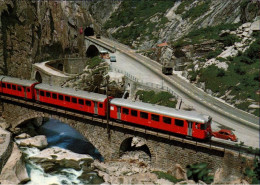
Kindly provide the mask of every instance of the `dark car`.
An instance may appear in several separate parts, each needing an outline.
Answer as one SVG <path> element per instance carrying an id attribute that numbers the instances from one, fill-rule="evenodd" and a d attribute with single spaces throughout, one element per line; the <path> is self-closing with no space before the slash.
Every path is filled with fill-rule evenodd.
<path id="1" fill-rule="evenodd" d="M 237 138 L 234 133 L 230 130 L 224 129 L 222 129 L 216 132 L 212 132 L 212 136 L 213 136 L 217 138 L 228 140 L 235 141 L 236 143 L 237 139 Z"/>
<path id="2" fill-rule="evenodd" d="M 116 57 L 114 56 L 110 56 L 110 62 L 116 62 Z"/>
<path id="3" fill-rule="evenodd" d="M 96 36 L 97 39 L 100 39 L 101 37 L 100 33 L 99 35 L 98 33 Z"/>

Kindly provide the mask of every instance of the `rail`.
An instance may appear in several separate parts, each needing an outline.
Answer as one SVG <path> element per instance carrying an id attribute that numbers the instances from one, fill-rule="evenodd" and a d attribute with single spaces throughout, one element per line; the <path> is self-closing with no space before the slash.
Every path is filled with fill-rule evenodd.
<path id="1" fill-rule="evenodd" d="M 152 136 L 157 137 L 171 141 L 180 142 L 184 146 L 187 144 L 193 145 L 196 147 L 201 147 L 214 150 L 225 152 L 225 150 L 229 150 L 238 153 L 238 155 L 242 154 L 242 153 L 251 155 L 252 156 L 259 156 L 259 152 L 255 152 L 256 150 L 251 150 L 251 147 L 248 147 L 240 145 L 233 144 L 217 141 L 204 142 L 200 142 L 188 139 L 175 136 L 170 134 L 164 133 L 157 131 L 151 130 L 147 128 L 142 128 L 130 125 L 123 122 L 118 122 L 110 120 L 109 124 L 111 128 L 116 127 L 144 134 L 147 136 Z M 107 125 L 106 118 L 96 117 L 93 115 L 91 116 L 77 112 L 72 110 L 64 109 L 61 107 L 55 107 L 51 105 L 43 104 L 40 103 L 17 98 L 5 95 L 0 95 L 0 100 L 4 102 L 16 104 L 21 104 L 26 105 L 26 108 L 30 108 L 39 111 L 41 111 L 55 115 L 61 116 L 62 114 L 66 117 L 69 116 L 73 119 L 77 120 L 81 119 L 94 121 Z"/>

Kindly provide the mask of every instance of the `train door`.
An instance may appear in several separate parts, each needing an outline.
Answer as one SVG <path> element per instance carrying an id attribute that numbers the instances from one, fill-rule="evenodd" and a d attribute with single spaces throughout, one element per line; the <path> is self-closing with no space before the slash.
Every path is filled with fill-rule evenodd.
<path id="1" fill-rule="evenodd" d="M 190 122 L 189 120 L 188 125 L 188 136 L 192 136 L 192 128 L 193 122 Z"/>
<path id="2" fill-rule="evenodd" d="M 117 119 L 120 120 L 121 120 L 121 107 L 118 106 L 117 109 Z"/>
<path id="3" fill-rule="evenodd" d="M 94 114 L 98 114 L 98 103 L 96 102 L 94 102 Z"/>
<path id="4" fill-rule="evenodd" d="M 24 92 L 24 97 L 27 98 L 27 95 L 26 88 L 27 87 L 23 86 Z"/>

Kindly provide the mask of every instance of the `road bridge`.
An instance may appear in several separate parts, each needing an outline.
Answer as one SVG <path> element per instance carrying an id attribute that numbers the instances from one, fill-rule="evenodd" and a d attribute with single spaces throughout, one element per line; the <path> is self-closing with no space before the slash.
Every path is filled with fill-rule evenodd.
<path id="1" fill-rule="evenodd" d="M 237 174 L 243 167 L 243 157 L 239 153 L 233 152 L 227 149 L 214 146 L 210 143 L 201 143 L 183 138 L 150 130 L 147 128 L 141 128 L 121 122 L 111 121 L 107 122 L 106 119 L 89 115 L 60 107 L 54 107 L 53 105 L 43 104 L 9 96 L 1 95 L 1 99 L 3 115 L 10 130 L 16 130 L 16 128 L 35 118 L 50 118 L 59 120 L 69 125 L 78 131 L 88 140 L 93 144 L 104 158 L 105 161 L 119 158 L 126 151 L 130 150 L 131 142 L 134 137 L 140 138 L 144 144 L 142 148 L 150 157 L 151 163 L 154 167 L 162 168 L 166 170 L 173 170 L 173 168 L 176 163 L 180 164 L 184 167 L 189 164 L 203 162 L 207 162 L 214 171 L 222 167 L 226 173 L 233 174 Z M 249 158 L 247 159 L 250 161 L 253 159 Z"/>

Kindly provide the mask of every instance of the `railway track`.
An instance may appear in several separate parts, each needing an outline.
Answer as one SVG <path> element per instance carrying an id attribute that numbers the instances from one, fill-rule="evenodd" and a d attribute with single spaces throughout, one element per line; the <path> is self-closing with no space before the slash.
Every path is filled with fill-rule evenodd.
<path id="1" fill-rule="evenodd" d="M 200 147 L 216 151 L 223 152 L 228 150 L 239 153 L 239 155 L 242 153 L 252 156 L 260 155 L 256 154 L 254 150 L 253 152 L 249 147 L 240 145 L 227 141 L 221 141 L 211 140 L 207 142 L 201 142 L 187 138 L 179 137 L 171 134 L 159 132 L 158 130 L 151 130 L 147 128 L 143 128 L 135 126 L 131 124 L 122 122 L 112 121 L 107 122 L 106 118 L 98 117 L 84 114 L 84 112 L 76 112 L 73 110 L 65 109 L 61 107 L 54 106 L 46 104 L 43 104 L 36 102 L 4 95 L 1 95 L 0 98 L 1 103 L 4 102 L 27 107 L 29 109 L 37 110 L 52 115 L 59 115 L 69 116 L 73 119 L 77 120 L 79 119 L 88 120 L 101 123 L 105 126 L 109 125 L 109 129 L 117 128 L 121 128 L 127 131 L 136 132 L 144 134 L 149 138 L 149 136 L 156 137 L 166 140 L 174 142 L 178 142 L 184 145 L 193 145 L 196 150 L 196 147 Z"/>

